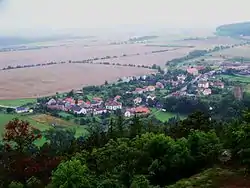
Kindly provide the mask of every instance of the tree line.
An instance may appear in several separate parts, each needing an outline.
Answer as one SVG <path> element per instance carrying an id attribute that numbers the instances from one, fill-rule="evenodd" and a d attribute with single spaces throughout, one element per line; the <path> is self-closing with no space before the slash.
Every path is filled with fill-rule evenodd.
<path id="1" fill-rule="evenodd" d="M 114 63 L 106 62 L 102 61 L 104 60 L 115 59 L 125 57 L 140 55 L 140 53 L 136 53 L 138 54 L 129 54 L 131 55 L 124 54 L 118 57 L 119 56 L 105 56 L 100 58 L 96 57 L 95 58 L 91 58 L 79 61 L 74 61 L 70 60 L 67 62 L 63 61 L 59 62 L 53 62 L 43 63 L 31 64 L 23 65 L 9 66 L 2 68 L 3 71 L 6 70 L 16 69 L 27 68 L 37 67 L 54 65 L 59 64 L 72 63 L 76 63 L 95 64 L 111 65 L 118 66 L 125 66 L 142 68 L 153 69 L 159 69 L 159 66 L 156 66 L 155 64 L 151 66 L 152 65 L 145 65 L 127 64 Z M 150 53 L 154 54 L 155 53 L 160 53 L 170 51 L 168 50 L 160 50 L 156 51 L 151 51 Z M 98 62 L 93 62 L 95 61 L 100 61 Z M 145 55 L 147 54 L 146 52 Z"/>
<path id="2" fill-rule="evenodd" d="M 240 118 L 234 120 L 228 123 L 224 122 L 219 122 L 210 118 L 210 116 L 200 112 L 196 112 L 187 117 L 186 119 L 164 124 L 160 126 L 149 119 L 145 122 L 136 116 L 129 120 L 125 120 L 122 116 L 110 120 L 108 128 L 103 129 L 99 124 L 91 126 L 90 132 L 89 136 L 76 138 L 74 130 L 56 129 L 52 129 L 42 132 L 34 128 L 27 122 L 16 120 L 11 121 L 6 125 L 3 139 L 0 150 L 0 163 L 1 167 L 0 178 L 1 187 L 37 187 L 64 188 L 71 187 L 96 188 L 117 187 L 146 188 L 167 187 L 180 179 L 189 177 L 201 171 L 214 165 L 236 165 L 250 169 L 249 151 L 250 135 L 250 111 L 245 111 Z M 37 144 L 42 137 L 48 142 L 39 148 Z"/>

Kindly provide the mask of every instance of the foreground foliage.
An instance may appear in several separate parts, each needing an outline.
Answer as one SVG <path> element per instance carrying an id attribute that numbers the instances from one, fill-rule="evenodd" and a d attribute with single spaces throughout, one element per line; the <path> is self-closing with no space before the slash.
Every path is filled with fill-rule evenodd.
<path id="1" fill-rule="evenodd" d="M 122 116 L 119 116 L 108 123 L 108 127 L 98 126 L 92 127 L 90 137 L 74 137 L 75 132 L 61 129 L 53 129 L 43 132 L 34 129 L 26 122 L 14 120 L 7 124 L 0 155 L 1 169 L 0 173 L 1 187 L 36 187 L 65 188 L 69 187 L 98 188 L 120 188 L 127 187 L 134 188 L 179 187 L 195 187 L 196 184 L 203 184 L 208 187 L 214 184 L 210 180 L 217 176 L 217 170 L 210 172 L 205 170 L 206 177 L 196 179 L 191 181 L 188 180 L 178 181 L 184 178 L 188 178 L 198 173 L 215 165 L 230 165 L 234 164 L 239 166 L 250 167 L 249 153 L 250 149 L 250 117 L 249 112 L 245 112 L 243 118 L 229 123 L 221 123 L 211 120 L 209 116 L 200 112 L 196 112 L 183 120 L 172 121 L 160 126 L 150 121 L 143 121 L 136 116 L 129 120 L 124 120 Z M 49 141 L 40 148 L 33 143 L 43 136 Z M 177 185 L 169 186 L 177 181 Z"/>

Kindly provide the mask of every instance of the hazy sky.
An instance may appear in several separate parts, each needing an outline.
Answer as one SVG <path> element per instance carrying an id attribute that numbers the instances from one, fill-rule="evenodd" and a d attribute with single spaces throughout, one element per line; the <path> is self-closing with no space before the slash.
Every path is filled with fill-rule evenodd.
<path id="1" fill-rule="evenodd" d="M 99 27 L 116 25 L 121 24 L 153 24 L 151 23 L 161 24 L 165 26 L 174 26 L 172 25 L 187 27 L 201 27 L 233 22 L 244 21 L 250 20 L 250 12 L 249 10 L 250 4 L 249 0 L 3 0 L 0 4 L 0 30 L 11 31 L 21 29 L 34 28 L 38 29 L 45 28 L 43 29 L 81 28 Z"/>

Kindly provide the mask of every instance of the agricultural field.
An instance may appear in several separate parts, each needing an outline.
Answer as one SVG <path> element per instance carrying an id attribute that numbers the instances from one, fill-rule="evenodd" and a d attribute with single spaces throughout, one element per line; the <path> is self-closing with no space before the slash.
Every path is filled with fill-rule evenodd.
<path id="1" fill-rule="evenodd" d="M 130 56 L 127 57 L 114 59 L 110 60 L 111 63 L 129 64 L 142 65 L 147 65 L 151 66 L 154 64 L 158 65 L 162 67 L 165 67 L 165 63 L 173 59 L 182 57 L 188 55 L 189 52 L 193 51 L 193 48 L 186 47 L 182 47 L 182 48 L 177 47 L 177 48 L 170 50 L 166 52 L 156 53 L 152 53 L 140 55 Z M 164 49 L 163 47 L 162 50 Z"/>
<path id="2" fill-rule="evenodd" d="M 89 64 L 62 64 L 60 65 L 56 65 L 41 67 L 22 69 L 3 71 L 0 72 L 0 99 L 32 98 L 35 98 L 43 96 L 53 95 L 57 92 L 62 92 L 69 91 L 75 89 L 81 88 L 88 85 L 99 85 L 104 84 L 105 80 L 110 82 L 115 81 L 119 78 L 125 76 L 134 76 L 148 74 L 155 72 L 154 70 L 134 67 L 125 67 Z"/>
<path id="3" fill-rule="evenodd" d="M 1 52 L 0 59 L 0 68 L 11 66 L 21 65 L 26 64 L 26 65 L 30 64 L 47 63 L 53 61 L 57 61 L 82 60 L 92 58 L 99 58 L 109 56 L 113 57 L 114 56 L 120 57 L 124 54 L 129 55 L 138 54 L 136 53 L 143 54 L 159 50 L 172 50 L 174 47 L 167 47 L 163 48 L 155 46 L 148 46 L 141 44 L 130 44 L 112 45 L 108 45 L 88 46 L 83 43 L 74 43 L 76 44 L 65 45 L 45 48 L 33 50 L 13 51 L 5 52 Z"/>
<path id="4" fill-rule="evenodd" d="M 237 57 L 241 57 L 250 58 L 250 52 L 249 54 L 250 49 L 250 45 L 246 45 L 248 46 L 241 46 L 233 48 L 228 49 L 218 52 L 214 52 L 212 55 L 216 57 L 217 56 L 225 56 L 227 58 Z"/>
<path id="5" fill-rule="evenodd" d="M 0 106 L 11 107 L 17 107 L 30 103 L 35 103 L 36 101 L 36 99 L 28 98 L 26 99 L 21 99 L 5 100 L 0 100 Z"/>
<path id="6" fill-rule="evenodd" d="M 231 45 L 238 44 L 242 42 L 242 40 L 235 39 L 228 37 L 210 37 L 206 39 L 189 40 L 178 40 L 170 43 L 173 45 L 191 46 L 195 46 L 195 49 L 210 49 L 215 47 L 216 46 L 227 45 Z"/>

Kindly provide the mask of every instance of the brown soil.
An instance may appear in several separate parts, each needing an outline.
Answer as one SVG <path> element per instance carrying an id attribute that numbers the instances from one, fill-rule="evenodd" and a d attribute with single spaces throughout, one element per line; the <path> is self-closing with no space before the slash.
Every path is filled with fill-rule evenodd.
<path id="1" fill-rule="evenodd" d="M 228 177 L 223 179 L 223 176 L 220 183 L 219 184 L 220 188 L 250 188 L 250 176 L 235 176 L 231 177 Z"/>
<path id="2" fill-rule="evenodd" d="M 105 80 L 110 81 L 115 81 L 119 78 L 125 76 L 132 76 L 149 74 L 155 71 L 149 69 L 128 67 L 112 66 L 103 65 L 87 64 L 61 64 L 59 65 L 55 65 L 42 67 L 22 69 L 11 70 L 5 71 L 0 71 L 0 99 L 30 98 L 51 95 L 57 92 L 63 92 L 68 91 L 72 89 L 76 89 L 81 88 L 88 85 L 99 85 L 104 84 Z"/>
<path id="3" fill-rule="evenodd" d="M 138 44 L 116 45 L 112 45 L 90 46 L 87 47 L 83 44 L 69 44 L 71 45 L 52 47 L 34 50 L 17 51 L 7 52 L 0 52 L 0 68 L 25 64 L 32 64 L 45 63 L 53 61 L 62 61 L 77 60 L 81 60 L 98 57 L 99 58 L 107 56 L 116 56 L 120 57 L 124 54 L 135 54 L 139 53 L 142 55 L 146 53 L 149 53 L 153 51 L 162 50 L 167 50 L 165 49 L 171 50 L 175 48 L 169 47 L 161 47 L 147 46 Z M 190 51 L 190 48 L 180 48 L 180 53 L 178 49 L 173 52 L 165 52 L 164 60 L 156 63 L 164 65 L 166 60 L 169 60 L 173 58 L 181 56 L 185 55 L 187 50 Z M 143 57 L 142 60 L 138 60 L 137 64 L 142 64 L 147 65 L 148 63 Z M 158 53 L 153 55 L 157 61 L 158 57 Z M 130 63 L 129 59 L 127 59 L 126 64 Z M 176 53 L 176 56 L 172 55 Z M 151 62 L 148 64 L 153 64 Z"/>

